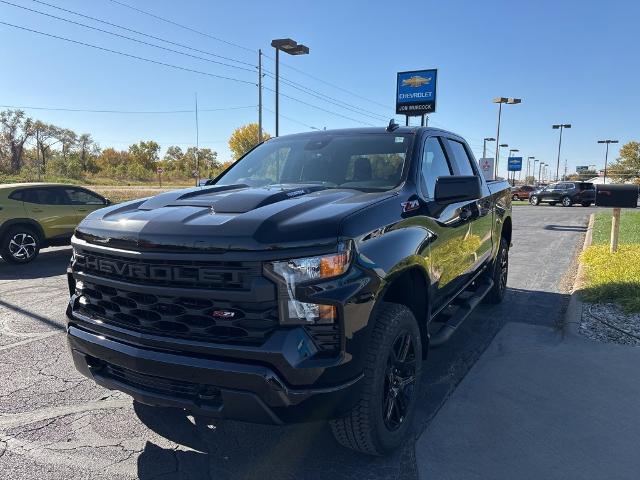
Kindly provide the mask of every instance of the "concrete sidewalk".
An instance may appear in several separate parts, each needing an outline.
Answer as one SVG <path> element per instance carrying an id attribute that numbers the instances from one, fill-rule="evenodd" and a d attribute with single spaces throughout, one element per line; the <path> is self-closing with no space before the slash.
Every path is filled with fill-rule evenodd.
<path id="1" fill-rule="evenodd" d="M 598 343 L 570 334 L 563 338 L 562 334 L 549 328 L 519 323 L 508 323 L 461 383 L 416 444 L 416 457 L 420 479 L 429 479 L 636 479 L 640 478 L 640 348 Z"/>

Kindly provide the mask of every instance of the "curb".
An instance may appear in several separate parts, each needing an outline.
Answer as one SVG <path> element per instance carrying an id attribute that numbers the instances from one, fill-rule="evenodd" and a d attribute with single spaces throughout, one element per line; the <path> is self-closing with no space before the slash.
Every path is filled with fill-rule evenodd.
<path id="1" fill-rule="evenodd" d="M 580 262 L 572 290 L 568 307 L 565 316 L 565 333 L 573 337 L 577 336 L 584 338 L 579 332 L 582 319 L 583 309 L 583 303 L 580 297 L 580 291 L 585 282 L 585 278 L 586 274 L 584 265 Z M 582 253 L 592 244 L 593 229 L 595 218 L 595 214 L 591 213 L 582 249 Z"/>

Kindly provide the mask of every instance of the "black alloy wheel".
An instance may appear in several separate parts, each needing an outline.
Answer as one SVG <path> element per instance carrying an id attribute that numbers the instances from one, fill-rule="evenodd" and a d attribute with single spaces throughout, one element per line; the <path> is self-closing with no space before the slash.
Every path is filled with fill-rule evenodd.
<path id="1" fill-rule="evenodd" d="M 414 396 L 416 377 L 416 359 L 414 341 L 412 333 L 408 331 L 403 331 L 395 339 L 387 359 L 387 366 L 382 401 L 383 417 L 386 427 L 391 431 L 397 430 L 407 418 L 408 411 Z"/>

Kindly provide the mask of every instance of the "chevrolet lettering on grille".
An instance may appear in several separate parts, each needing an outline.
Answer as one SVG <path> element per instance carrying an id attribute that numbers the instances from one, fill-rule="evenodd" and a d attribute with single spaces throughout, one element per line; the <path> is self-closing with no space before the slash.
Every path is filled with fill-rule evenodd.
<path id="1" fill-rule="evenodd" d="M 77 254 L 73 265 L 74 267 L 101 273 L 109 276 L 114 275 L 133 279 L 142 280 L 191 283 L 196 282 L 210 283 L 235 282 L 239 280 L 236 272 L 221 271 L 216 269 L 201 267 L 183 266 L 161 265 L 128 262 L 89 255 Z"/>

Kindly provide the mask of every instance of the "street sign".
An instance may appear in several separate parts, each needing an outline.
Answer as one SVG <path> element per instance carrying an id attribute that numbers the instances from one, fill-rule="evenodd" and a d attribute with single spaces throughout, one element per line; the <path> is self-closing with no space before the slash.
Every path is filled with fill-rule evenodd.
<path id="1" fill-rule="evenodd" d="M 508 171 L 521 171 L 522 169 L 522 157 L 509 157 L 508 160 Z"/>
<path id="2" fill-rule="evenodd" d="M 435 112 L 436 104 L 437 68 L 425 70 L 398 72 L 397 76 L 396 113 L 411 116 L 418 116 Z"/>
<path id="3" fill-rule="evenodd" d="M 164 173 L 164 169 L 162 167 L 158 167 L 157 170 L 157 174 L 161 174 Z"/>
<path id="4" fill-rule="evenodd" d="M 494 180 L 494 158 L 480 158 L 479 161 L 480 170 L 481 170 L 486 180 Z"/>

